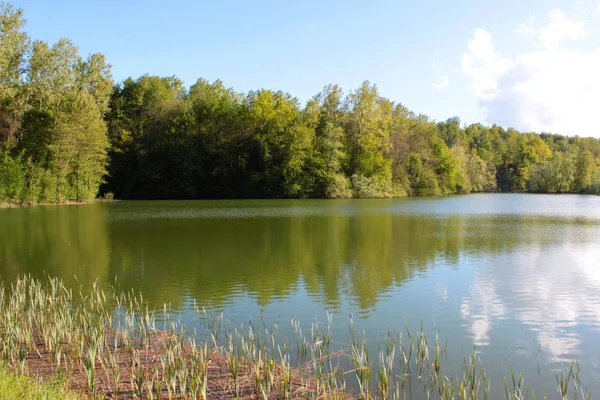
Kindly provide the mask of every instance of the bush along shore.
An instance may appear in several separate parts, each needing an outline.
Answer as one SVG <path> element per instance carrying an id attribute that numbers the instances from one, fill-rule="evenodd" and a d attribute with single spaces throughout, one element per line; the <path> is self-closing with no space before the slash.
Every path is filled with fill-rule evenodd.
<path id="1" fill-rule="evenodd" d="M 67 201 L 59 203 L 55 202 L 0 202 L 0 208 L 14 208 L 26 206 L 30 207 L 37 206 L 46 206 L 69 205 L 83 205 L 101 203 L 110 203 L 120 201 L 115 199 L 113 193 L 109 192 L 104 194 L 104 196 L 96 198 L 91 200 L 83 201 Z"/>
<path id="2" fill-rule="evenodd" d="M 183 324 L 171 316 L 166 304 L 161 311 L 153 311 L 142 295 L 132 292 L 122 293 L 102 289 L 95 283 L 87 290 L 80 289 L 76 294 L 56 278 L 42 281 L 24 275 L 8 287 L 0 286 L 0 354 L 4 367 L 32 382 L 32 378 L 59 382 L 65 390 L 80 396 L 93 398 L 204 399 L 406 399 L 417 398 L 464 399 L 492 399 L 490 382 L 483 366 L 475 353 L 465 358 L 461 369 L 444 369 L 447 346 L 436 337 L 431 342 L 421 329 L 413 333 L 408 330 L 387 333 L 381 340 L 375 358 L 368 346 L 366 338 L 355 330 L 351 319 L 347 345 L 335 344 L 331 338 L 332 320 L 330 315 L 327 324 L 314 323 L 306 332 L 297 320 L 291 320 L 293 338 L 279 338 L 277 327 L 251 323 L 225 332 L 222 315 L 212 315 L 199 308 L 193 329 L 185 330 Z M 559 398 L 590 399 L 591 395 L 580 385 L 578 365 L 574 360 L 566 372 L 556 375 Z M 511 365 L 510 374 L 503 382 L 495 382 L 494 387 L 503 387 L 505 399 L 535 399 L 535 393 L 526 383 L 522 374 L 515 374 Z"/>

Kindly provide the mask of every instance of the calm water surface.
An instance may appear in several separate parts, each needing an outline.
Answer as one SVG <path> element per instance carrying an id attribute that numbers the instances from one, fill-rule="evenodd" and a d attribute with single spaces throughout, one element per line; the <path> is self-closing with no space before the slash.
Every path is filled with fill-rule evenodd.
<path id="1" fill-rule="evenodd" d="M 484 194 L 454 197 L 418 199 L 329 201 L 321 200 L 288 200 L 124 202 L 78 206 L 0 209 L 0 276 L 8 283 L 21 273 L 58 276 L 72 286 L 98 279 L 105 284 L 118 283 L 119 288 L 140 290 L 157 305 L 167 302 L 186 319 L 192 314 L 193 302 L 223 314 L 228 325 L 236 327 L 259 315 L 269 324 L 278 324 L 281 335 L 289 334 L 292 316 L 308 325 L 316 319 L 326 321 L 328 311 L 334 314 L 333 340 L 347 341 L 349 315 L 353 314 L 356 328 L 364 329 L 376 351 L 377 341 L 388 329 L 423 326 L 432 336 L 437 329 L 442 339 L 448 338 L 448 362 L 458 366 L 476 347 L 497 392 L 503 390 L 502 377 L 509 374 L 508 360 L 536 390 L 536 395 L 556 396 L 554 374 L 574 358 L 580 359 L 582 384 L 600 396 L 600 196 Z"/>

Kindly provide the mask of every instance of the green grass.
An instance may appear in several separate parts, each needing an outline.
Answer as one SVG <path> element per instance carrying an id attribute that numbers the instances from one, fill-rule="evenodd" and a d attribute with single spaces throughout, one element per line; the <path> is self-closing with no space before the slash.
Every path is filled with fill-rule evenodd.
<path id="1" fill-rule="evenodd" d="M 85 398 L 76 394 L 62 389 L 58 382 L 43 382 L 27 376 L 20 376 L 4 367 L 0 367 L 0 400 L 18 399 L 27 400 L 76 400 Z"/>

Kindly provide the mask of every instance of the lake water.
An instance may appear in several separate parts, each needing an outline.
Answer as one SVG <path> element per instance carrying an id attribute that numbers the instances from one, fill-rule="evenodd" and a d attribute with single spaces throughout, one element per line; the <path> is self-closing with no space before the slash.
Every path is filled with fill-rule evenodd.
<path id="1" fill-rule="evenodd" d="M 327 312 L 333 313 L 333 340 L 347 341 L 349 315 L 353 315 L 355 327 L 365 331 L 376 353 L 377 342 L 388 329 L 423 326 L 427 333 L 448 340 L 448 362 L 457 366 L 476 349 L 492 380 L 494 393 L 503 393 L 502 377 L 509 374 L 509 359 L 515 369 L 522 372 L 537 396 L 557 397 L 554 373 L 565 369 L 573 358 L 580 360 L 582 385 L 600 395 L 600 197 L 565 195 L 483 194 L 455 197 L 387 200 L 285 200 L 121 202 L 76 206 L 0 209 L 0 276 L 8 283 L 21 273 L 58 276 L 72 286 L 98 279 L 101 283 L 139 290 L 156 305 L 166 302 L 185 319 L 191 315 L 194 302 L 216 312 L 222 312 L 227 324 L 236 327 L 254 317 L 279 326 L 280 335 L 290 334 L 290 318 L 295 317 L 308 326 L 316 320 L 327 321 Z"/>

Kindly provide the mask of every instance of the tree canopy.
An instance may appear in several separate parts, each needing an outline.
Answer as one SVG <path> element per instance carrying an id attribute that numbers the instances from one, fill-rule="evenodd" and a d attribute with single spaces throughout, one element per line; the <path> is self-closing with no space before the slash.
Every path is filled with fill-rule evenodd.
<path id="1" fill-rule="evenodd" d="M 142 76 L 114 84 L 104 55 L 96 53 L 83 58 L 70 40 L 61 38 L 55 45 L 30 39 L 24 31 L 23 11 L 3 2 L 0 6 L 0 201 L 16 203 L 86 201 L 108 192 L 123 199 L 270 198 L 325 198 L 422 196 L 491 191 L 524 191 L 548 193 L 600 193 L 600 141 L 596 139 L 524 132 L 498 126 L 463 125 L 457 116 L 438 123 L 380 95 L 378 87 L 368 81 L 346 93 L 337 85 L 330 84 L 304 104 L 288 93 L 263 89 L 241 94 L 219 82 L 200 79 L 188 89 L 177 77 Z"/>
<path id="2" fill-rule="evenodd" d="M 19 203 L 82 201 L 94 199 L 107 171 L 109 141 L 104 119 L 112 91 L 113 83 L 109 67 L 102 54 L 93 54 L 85 59 L 80 56 L 77 48 L 69 39 L 62 39 L 53 45 L 40 41 L 32 41 L 23 30 L 25 23 L 22 10 L 16 9 L 9 4 L 0 3 L 0 201 Z"/>

